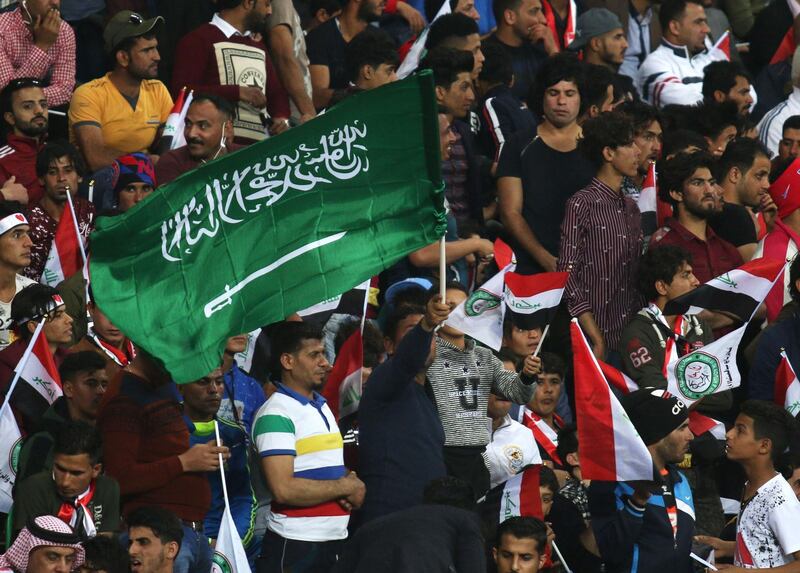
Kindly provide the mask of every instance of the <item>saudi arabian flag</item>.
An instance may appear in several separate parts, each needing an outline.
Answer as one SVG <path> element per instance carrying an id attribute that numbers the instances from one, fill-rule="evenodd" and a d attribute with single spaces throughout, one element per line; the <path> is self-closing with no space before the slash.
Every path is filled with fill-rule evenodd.
<path id="1" fill-rule="evenodd" d="M 445 231 L 444 186 L 441 178 L 438 125 L 432 75 L 425 73 L 350 97 L 324 114 L 277 137 L 250 146 L 193 170 L 159 189 L 122 216 L 99 219 L 91 240 L 90 280 L 98 307 L 139 347 L 161 360 L 178 383 L 200 379 L 218 366 L 227 337 L 279 321 L 294 312 L 343 293 L 391 265 L 410 252 L 437 241 Z"/>

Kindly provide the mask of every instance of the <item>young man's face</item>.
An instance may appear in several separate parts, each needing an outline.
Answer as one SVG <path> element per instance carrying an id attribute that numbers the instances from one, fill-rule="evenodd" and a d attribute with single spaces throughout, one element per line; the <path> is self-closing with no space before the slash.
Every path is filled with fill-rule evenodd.
<path id="1" fill-rule="evenodd" d="M 683 422 L 680 426 L 653 446 L 659 453 L 662 460 L 666 463 L 680 463 L 689 449 L 689 445 L 694 436 L 689 427 L 688 420 Z"/>
<path id="2" fill-rule="evenodd" d="M 38 137 L 48 132 L 48 105 L 47 100 L 41 87 L 29 87 L 15 91 L 11 98 L 12 110 L 5 112 L 5 120 L 14 127 L 15 132 L 30 137 Z"/>
<path id="3" fill-rule="evenodd" d="M 90 371 L 80 371 L 73 374 L 71 378 L 63 380 L 63 392 L 66 398 L 78 412 L 82 419 L 89 420 L 95 420 L 98 415 L 100 403 L 107 387 L 108 379 L 105 369 Z"/>
<path id="4" fill-rule="evenodd" d="M 73 198 L 76 196 L 81 179 L 71 159 L 67 156 L 63 156 L 52 161 L 47 170 L 44 176 L 39 178 L 40 183 L 43 185 L 46 197 L 56 203 L 65 203 L 67 199 L 68 190 Z"/>
<path id="5" fill-rule="evenodd" d="M 294 379 L 310 385 L 311 389 L 316 391 L 322 388 L 331 367 L 326 358 L 322 341 L 317 339 L 304 339 L 298 351 L 292 354 L 284 354 L 281 361 L 285 370 L 290 370 Z"/>
<path id="6" fill-rule="evenodd" d="M 796 157 L 800 156 L 800 129 L 786 128 L 783 131 L 781 140 L 779 142 L 778 154 L 780 159 L 784 160 L 790 157 Z"/>
<path id="7" fill-rule="evenodd" d="M 512 326 L 510 336 L 503 338 L 503 347 L 507 348 L 519 358 L 525 357 L 534 353 L 539 344 L 542 333 L 542 329 L 537 327 L 529 330 Z"/>
<path id="8" fill-rule="evenodd" d="M 55 454 L 53 460 L 53 478 L 59 495 L 66 499 L 72 499 L 84 493 L 89 488 L 90 482 L 100 474 L 101 464 L 93 464 L 88 453 L 73 455 Z"/>
<path id="9" fill-rule="evenodd" d="M 612 159 L 611 163 L 616 171 L 628 177 L 633 177 L 638 174 L 640 162 L 641 152 L 635 143 L 632 138 L 629 143 L 617 147 L 611 150 Z"/>
<path id="10" fill-rule="evenodd" d="M 480 20 L 480 15 L 478 11 L 475 7 L 475 3 L 474 0 L 459 0 L 454 10 L 454 13 L 460 13 L 465 15 L 476 21 L 476 22 Z"/>
<path id="11" fill-rule="evenodd" d="M 156 573 L 169 569 L 168 561 L 174 559 L 178 552 L 176 543 L 163 543 L 153 532 L 149 527 L 130 527 L 129 532 L 129 547 L 128 551 L 131 559 L 131 573 Z"/>
<path id="12" fill-rule="evenodd" d="M 763 198 L 768 194 L 770 185 L 769 178 L 771 164 L 770 159 L 763 155 L 757 155 L 751 167 L 741 176 L 736 189 L 739 200 L 745 205 L 754 208 L 759 207 Z"/>
<path id="13" fill-rule="evenodd" d="M 99 338 L 113 346 L 119 346 L 125 341 L 125 336 L 94 303 L 89 303 L 88 309 L 93 321 L 93 328 L 95 333 Z"/>
<path id="14" fill-rule="evenodd" d="M 620 66 L 624 60 L 624 56 L 628 46 L 627 38 L 623 29 L 619 28 L 609 32 L 598 38 L 600 47 L 599 55 L 604 62 L 612 66 Z"/>
<path id="15" fill-rule="evenodd" d="M 63 305 L 50 313 L 45 322 L 42 330 L 48 343 L 63 347 L 69 346 L 72 341 L 72 328 L 73 320 L 67 312 Z"/>
<path id="16" fill-rule="evenodd" d="M 25 573 L 68 573 L 72 570 L 75 559 L 76 550 L 68 547 L 50 546 L 39 546 L 30 553 L 28 565 Z"/>
<path id="17" fill-rule="evenodd" d="M 442 161 L 447 161 L 450 159 L 451 147 L 456 140 L 456 136 L 451 128 L 451 125 L 446 114 L 442 113 L 438 114 L 439 123 L 440 149 Z"/>
<path id="18" fill-rule="evenodd" d="M 393 63 L 383 63 L 375 67 L 368 65 L 364 66 L 362 73 L 361 81 L 359 85 L 366 90 L 374 89 L 383 85 L 393 82 L 397 80 L 396 72 L 397 66 Z"/>
<path id="19" fill-rule="evenodd" d="M 131 182 L 119 191 L 119 198 L 118 207 L 121 212 L 125 212 L 151 194 L 154 190 L 151 184 L 139 181 L 141 182 Z"/>
<path id="20" fill-rule="evenodd" d="M 457 75 L 457 79 L 446 88 L 438 86 L 436 88 L 437 97 L 441 105 L 455 118 L 463 118 L 467 116 L 475 100 L 475 94 L 470 72 L 462 72 Z"/>
<path id="21" fill-rule="evenodd" d="M 676 298 L 693 290 L 699 286 L 699 282 L 693 272 L 692 266 L 687 262 L 684 261 L 679 269 L 674 275 L 670 284 L 662 284 L 661 287 L 665 291 L 664 295 L 668 301 Z"/>
<path id="22" fill-rule="evenodd" d="M 681 203 L 687 211 L 697 217 L 705 219 L 711 217 L 714 212 L 716 203 L 716 192 L 715 188 L 716 182 L 709 169 L 705 167 L 699 167 L 692 175 L 689 179 L 684 182 L 682 192 L 677 194 L 681 199 Z M 673 196 L 677 195 L 672 191 Z"/>
<path id="23" fill-rule="evenodd" d="M 493 555 L 497 569 L 497 573 L 537 573 L 543 564 L 544 558 L 544 552 L 539 551 L 536 540 L 531 538 L 517 538 L 511 534 L 506 534 L 501 537 L 499 545 L 493 548 Z"/>
<path id="24" fill-rule="evenodd" d="M 750 90 L 751 85 L 748 79 L 742 76 L 737 76 L 735 85 L 732 87 L 726 95 L 726 100 L 734 102 L 736 104 L 739 115 L 744 116 L 749 115 L 751 107 L 754 101 Z"/>
<path id="25" fill-rule="evenodd" d="M 575 122 L 578 116 L 581 103 L 580 96 L 577 85 L 571 81 L 563 80 L 555 84 L 546 88 L 543 100 L 543 106 L 544 118 L 555 127 L 559 128 L 566 127 Z"/>
<path id="26" fill-rule="evenodd" d="M 0 236 L 0 262 L 19 271 L 30 264 L 31 257 L 32 241 L 29 234 L 29 225 L 18 225 Z"/>
<path id="27" fill-rule="evenodd" d="M 638 168 L 639 175 L 646 175 L 652 163 L 658 160 L 661 154 L 662 134 L 663 132 L 659 122 L 655 120 L 639 133 L 634 136 L 634 141 L 640 151 L 640 160 Z"/>
<path id="28" fill-rule="evenodd" d="M 765 439 L 757 439 L 755 435 L 753 418 L 741 413 L 737 417 L 734 425 L 726 434 L 726 454 L 729 460 L 735 461 L 754 460 L 759 456 L 769 452 L 769 440 Z"/>
<path id="29" fill-rule="evenodd" d="M 196 414 L 204 418 L 211 419 L 215 416 L 220 407 L 224 388 L 223 378 L 221 369 L 216 369 L 212 374 L 189 384 L 180 385 L 180 391 L 183 397 L 186 413 Z"/>
<path id="30" fill-rule="evenodd" d="M 555 411 L 562 389 L 562 380 L 560 374 L 550 373 L 542 373 L 538 375 L 538 383 L 534 392 L 534 395 L 528 405 L 533 412 L 540 416 L 550 416 Z"/>
<path id="31" fill-rule="evenodd" d="M 537 32 L 541 32 L 542 28 L 547 26 L 547 21 L 544 14 L 540 0 L 523 0 L 517 10 L 507 10 L 505 15 L 506 21 L 511 27 L 515 35 L 524 42 L 531 42 L 538 36 Z"/>
<path id="32" fill-rule="evenodd" d="M 700 4 L 688 3 L 682 17 L 677 21 L 670 22 L 671 27 L 676 24 L 676 34 L 681 45 L 685 46 L 692 52 L 703 51 L 705 40 L 710 30 L 704 8 Z"/>

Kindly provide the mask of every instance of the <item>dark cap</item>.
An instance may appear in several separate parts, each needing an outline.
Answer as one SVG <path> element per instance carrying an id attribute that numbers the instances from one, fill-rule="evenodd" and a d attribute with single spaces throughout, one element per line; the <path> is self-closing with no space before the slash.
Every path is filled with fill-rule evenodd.
<path id="1" fill-rule="evenodd" d="M 138 13 L 128 10 L 124 10 L 119 12 L 110 19 L 105 28 L 103 35 L 107 52 L 111 53 L 115 47 L 127 39 L 142 36 L 152 31 L 157 32 L 164 23 L 164 20 L 160 15 L 150 19 L 145 19 Z"/>
<path id="2" fill-rule="evenodd" d="M 645 444 L 649 446 L 661 440 L 679 427 L 688 417 L 688 407 L 676 397 L 665 390 L 650 387 L 640 389 L 625 395 L 621 399 L 621 404 Z"/>
<path id="3" fill-rule="evenodd" d="M 623 27 L 617 15 L 605 8 L 593 8 L 581 14 L 577 20 L 575 38 L 568 46 L 568 50 L 580 50 L 593 38 Z"/>

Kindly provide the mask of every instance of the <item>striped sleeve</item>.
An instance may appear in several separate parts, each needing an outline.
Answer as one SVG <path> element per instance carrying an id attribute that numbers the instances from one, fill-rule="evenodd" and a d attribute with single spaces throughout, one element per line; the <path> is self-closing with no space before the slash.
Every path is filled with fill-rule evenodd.
<path id="1" fill-rule="evenodd" d="M 287 416 L 280 413 L 274 413 L 267 411 L 257 419 L 253 428 L 253 436 L 255 445 L 261 457 L 280 455 L 297 456 L 295 427 L 293 421 Z"/>

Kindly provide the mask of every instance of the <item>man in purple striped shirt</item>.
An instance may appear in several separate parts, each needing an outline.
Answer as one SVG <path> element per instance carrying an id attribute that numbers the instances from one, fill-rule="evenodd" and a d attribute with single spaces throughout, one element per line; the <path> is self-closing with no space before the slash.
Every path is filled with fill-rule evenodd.
<path id="1" fill-rule="evenodd" d="M 583 126 L 583 137 L 579 143 L 579 150 L 599 168 L 592 182 L 569 199 L 562 227 L 557 270 L 571 273 L 565 291 L 569 313 L 579 320 L 581 326 L 589 337 L 596 357 L 619 363 L 616 356 L 605 357 L 607 349 L 616 349 L 623 329 L 629 320 L 643 305 L 635 285 L 636 267 L 642 251 L 643 240 L 640 222 L 640 213 L 634 201 L 622 193 L 623 177 L 636 177 L 640 156 L 639 148 L 635 145 L 633 124 L 629 118 L 620 112 L 608 112 L 587 121 Z"/>

